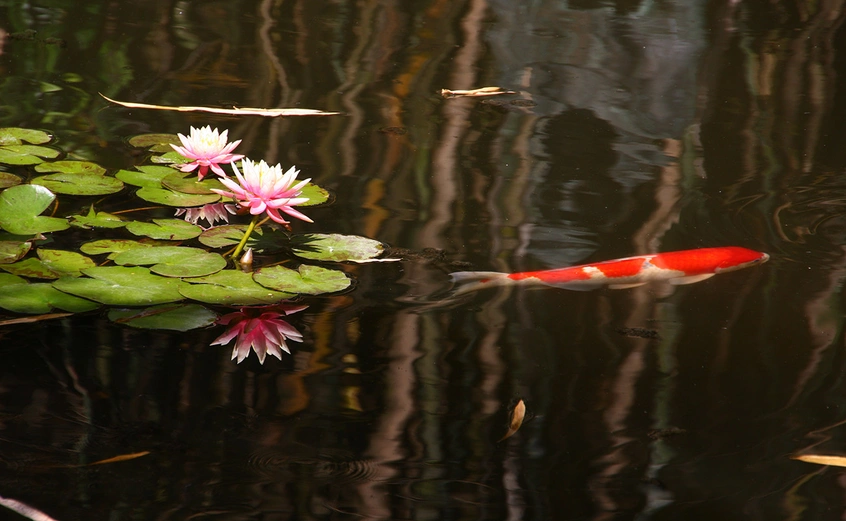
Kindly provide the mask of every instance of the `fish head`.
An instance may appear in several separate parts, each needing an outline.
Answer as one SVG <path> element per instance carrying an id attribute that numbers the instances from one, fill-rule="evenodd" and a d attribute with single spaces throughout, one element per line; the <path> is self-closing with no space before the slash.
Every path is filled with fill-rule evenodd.
<path id="1" fill-rule="evenodd" d="M 725 248 L 720 248 L 721 257 L 720 261 L 714 271 L 717 273 L 733 271 L 762 264 L 768 261 L 771 257 L 766 253 L 752 250 L 740 247 L 727 247 Z"/>

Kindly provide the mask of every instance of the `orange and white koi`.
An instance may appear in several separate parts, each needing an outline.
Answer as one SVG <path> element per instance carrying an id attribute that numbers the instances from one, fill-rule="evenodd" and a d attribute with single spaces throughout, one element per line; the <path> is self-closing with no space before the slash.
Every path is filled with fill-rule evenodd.
<path id="1" fill-rule="evenodd" d="M 453 283 L 461 283 L 454 294 L 460 294 L 488 287 L 511 285 L 543 285 L 575 290 L 588 290 L 604 286 L 613 289 L 623 289 L 635 287 L 654 281 L 666 281 L 674 285 L 689 284 L 705 280 L 719 273 L 729 272 L 761 264 L 770 259 L 768 254 L 740 247 L 716 247 L 695 249 L 638 256 L 556 269 L 513 273 L 491 272 L 456 272 L 451 274 Z"/>

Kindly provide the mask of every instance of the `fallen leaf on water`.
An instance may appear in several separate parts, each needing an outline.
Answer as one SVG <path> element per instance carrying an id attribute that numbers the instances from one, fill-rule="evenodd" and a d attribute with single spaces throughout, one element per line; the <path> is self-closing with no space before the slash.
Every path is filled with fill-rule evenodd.
<path id="1" fill-rule="evenodd" d="M 480 88 L 467 90 L 456 90 L 442 89 L 441 94 L 444 98 L 465 97 L 474 97 L 493 96 L 507 94 L 516 94 L 516 92 L 504 89 L 500 87 L 484 87 Z"/>
<path id="2" fill-rule="evenodd" d="M 509 428 L 505 435 L 499 440 L 500 442 L 512 436 L 521 426 L 525 416 L 526 408 L 524 401 L 521 399 L 515 406 L 512 412 L 511 420 Z"/>
<path id="3" fill-rule="evenodd" d="M 24 317 L 12 319 L 4 320 L 0 321 L 0 327 L 8 325 L 37 322 L 44 320 L 48 320 L 65 317 L 73 315 L 73 313 L 52 313 L 48 314 L 44 314 L 36 316 L 28 317 Z"/>
<path id="4" fill-rule="evenodd" d="M 846 457 L 842 456 L 832 456 L 808 454 L 801 455 L 796 455 L 790 456 L 791 459 L 823 465 L 846 467 Z"/>
<path id="5" fill-rule="evenodd" d="M 119 101 L 111 99 L 100 93 L 101 96 L 108 101 L 129 108 L 135 108 L 176 111 L 185 112 L 207 112 L 219 114 L 236 115 L 253 115 L 270 117 L 291 116 L 316 116 L 337 115 L 341 113 L 337 112 L 327 112 L 311 109 L 275 108 L 270 109 L 245 107 L 241 108 L 236 107 L 231 109 L 197 106 L 167 106 Z"/>
<path id="6" fill-rule="evenodd" d="M 87 465 L 89 466 L 105 464 L 120 462 L 135 459 L 150 454 L 150 451 L 145 451 L 141 452 L 121 455 L 106 459 L 97 461 Z"/>

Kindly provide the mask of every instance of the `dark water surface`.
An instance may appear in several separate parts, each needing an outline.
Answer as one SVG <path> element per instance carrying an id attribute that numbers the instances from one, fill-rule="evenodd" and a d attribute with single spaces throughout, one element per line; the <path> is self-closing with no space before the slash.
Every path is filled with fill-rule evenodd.
<path id="1" fill-rule="evenodd" d="M 308 0 L 128 2 L 0 0 L 0 125 L 48 129 L 72 157 L 93 159 L 116 170 L 142 161 L 123 141 L 141 132 L 187 132 L 189 124 L 228 128 L 248 156 L 297 167 L 336 195 L 334 204 L 308 212 L 316 224 L 295 223 L 296 230 L 366 235 L 396 247 L 404 262 L 345 267 L 358 283 L 351 293 L 308 300 L 309 310 L 290 319 L 306 336 L 289 357 L 234 364 L 229 349 L 209 345 L 222 327 L 184 334 L 139 331 L 114 324 L 98 313 L 0 329 L 0 496 L 16 498 L 63 521 L 228 519 L 600 520 L 842 519 L 846 502 L 846 471 L 789 459 L 797 453 L 846 454 L 846 372 L 843 281 L 846 276 L 846 1 L 716 1 Z M 463 269 L 510 271 L 549 268 L 652 252 L 734 244 L 770 253 L 770 263 L 684 287 L 647 286 L 623 291 L 487 290 L 456 306 L 427 306 L 448 288 L 447 272 Z M 109 106 L 96 92 L 121 100 L 168 105 L 299 107 L 345 112 L 333 118 L 270 119 L 130 110 Z M 506 97 L 443 99 L 439 89 L 468 89 L 492 85 L 518 92 Z M 514 436 L 502 442 L 510 410 L 522 398 L 528 419 Z M 149 456 L 91 467 L 86 463 L 147 450 Z"/>

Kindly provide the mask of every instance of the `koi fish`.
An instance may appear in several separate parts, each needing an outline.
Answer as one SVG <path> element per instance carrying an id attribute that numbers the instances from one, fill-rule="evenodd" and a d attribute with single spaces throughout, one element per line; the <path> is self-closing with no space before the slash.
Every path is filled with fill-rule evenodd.
<path id="1" fill-rule="evenodd" d="M 666 281 L 674 285 L 689 284 L 705 280 L 719 273 L 729 272 L 761 264 L 770 259 L 768 254 L 739 247 L 715 247 L 678 251 L 631 257 L 557 269 L 513 273 L 468 271 L 451 273 L 452 283 L 461 283 L 453 294 L 457 295 L 487 287 L 514 285 L 543 285 L 572 290 L 588 290 L 605 286 L 611 289 L 624 289 L 640 286 L 653 281 Z"/>

